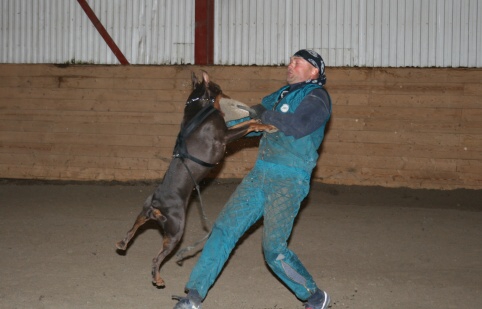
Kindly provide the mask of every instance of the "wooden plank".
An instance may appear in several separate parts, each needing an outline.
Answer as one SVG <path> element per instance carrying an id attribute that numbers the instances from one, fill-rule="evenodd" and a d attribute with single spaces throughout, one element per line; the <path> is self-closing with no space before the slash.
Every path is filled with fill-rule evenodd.
<path id="1" fill-rule="evenodd" d="M 430 145 L 413 145 L 399 144 L 379 143 L 375 144 L 365 143 L 361 143 L 339 142 L 330 140 L 326 140 L 323 145 L 323 151 L 329 154 L 336 155 L 340 155 L 348 153 L 356 153 L 362 156 L 410 157 L 419 158 L 450 159 L 464 159 L 471 160 L 482 159 L 482 153 L 473 150 L 468 147 L 466 151 L 463 147 L 457 146 L 441 146 L 437 148 Z"/>
<path id="2" fill-rule="evenodd" d="M 473 179 L 477 179 L 479 182 L 482 181 L 482 161 L 480 160 L 457 160 L 457 171 L 464 175 L 467 174 L 475 175 L 477 176 Z"/>
<path id="3" fill-rule="evenodd" d="M 69 133 L 54 133 L 22 132 L 9 132 L 9 134 L 2 134 L 0 137 L 0 142 L 7 142 L 9 143 L 17 141 L 32 143 L 50 144 L 83 145 L 103 145 L 146 146 L 155 146 L 162 145 L 170 149 L 173 147 L 172 140 L 173 140 L 172 136 L 167 137 L 159 136 L 124 135 L 102 134 Z"/>
<path id="4" fill-rule="evenodd" d="M 132 169 L 128 170 L 123 170 L 111 168 L 88 168 L 74 167 L 52 166 L 45 167 L 41 166 L 30 167 L 24 166 L 10 166 L 0 163 L 0 174 L 5 175 L 6 178 L 27 179 L 58 180 L 69 180 L 90 181 L 94 180 L 99 181 L 131 181 L 132 179 L 155 180 L 160 180 L 163 176 L 157 171 L 143 169 L 139 170 Z"/>
<path id="5" fill-rule="evenodd" d="M 330 142 L 337 141 L 357 143 L 384 144 L 422 145 L 431 145 L 435 147 L 442 145 L 452 147 L 456 147 L 461 146 L 461 137 L 452 133 L 425 133 L 421 134 L 420 132 L 402 132 L 394 131 L 390 132 L 384 131 L 353 131 L 335 130 L 335 129 L 330 132 Z"/>
<path id="6" fill-rule="evenodd" d="M 73 111 L 68 111 L 63 114 L 61 118 L 62 122 L 76 123 L 138 123 L 162 123 L 166 125 L 171 125 L 179 127 L 181 120 L 181 114 L 174 113 L 170 114 L 162 113 L 145 113 L 139 112 L 135 113 L 113 112 L 95 112 Z M 13 111 L 7 110 L 3 110 L 0 119 L 7 120 L 13 120 L 17 119 L 27 121 L 45 121 L 43 122 L 56 121 L 59 117 L 58 112 L 51 110 L 41 111 L 43 110 L 17 110 Z"/>
<path id="7" fill-rule="evenodd" d="M 44 76 L 51 76 L 55 77 L 66 76 L 79 76 L 101 78 L 112 78 L 124 76 L 141 76 L 144 78 L 167 79 L 181 79 L 190 80 L 191 70 L 201 70 L 201 66 L 138 66 L 124 66 L 102 65 L 80 65 L 48 64 L 1 64 L 0 76 L 29 76 L 33 77 Z"/>
<path id="8" fill-rule="evenodd" d="M 73 111 L 126 112 L 145 112 L 168 113 L 179 114 L 177 117 L 181 118 L 181 114 L 185 106 L 184 102 L 163 102 L 154 100 L 138 101 L 131 101 L 125 100 L 119 101 L 105 100 L 101 101 L 95 100 L 90 100 L 78 98 L 71 98 L 55 100 L 49 99 L 36 99 L 28 98 L 20 99 L 16 98 L 0 101 L 0 109 L 5 110 L 38 110 Z"/>
<path id="9" fill-rule="evenodd" d="M 150 91 L 126 89 L 112 89 L 111 91 L 107 91 L 104 89 L 78 89 L 56 88 L 4 88 L 0 90 L 0 99 L 9 99 L 13 98 L 26 99 L 48 99 L 63 100 L 66 98 L 71 98 L 75 99 L 80 98 L 90 100 L 96 100 L 100 101 L 107 100 L 111 101 L 113 100 L 120 101 L 125 100 L 134 101 L 157 101 L 180 102 L 185 103 L 188 95 L 187 92 L 160 90 Z"/>
<path id="10" fill-rule="evenodd" d="M 464 95 L 467 96 L 482 96 L 482 83 L 478 82 L 480 83 L 468 83 L 464 84 Z"/>
<path id="11" fill-rule="evenodd" d="M 182 67 L 134 67 L 130 68 L 85 66 L 59 67 L 47 65 L 33 66 L 0 66 L 0 177 L 20 178 L 80 180 L 114 180 L 159 179 L 172 159 L 172 151 L 179 128 L 185 101 L 191 87 L 190 72 L 206 68 L 214 81 L 219 83 L 228 95 L 251 105 L 259 103 L 262 97 L 285 84 L 286 67 L 206 67 L 198 66 Z M 315 171 L 315 180 L 329 183 L 417 187 L 422 188 L 481 188 L 480 163 L 482 159 L 482 111 L 481 102 L 482 69 L 424 69 L 328 68 L 329 90 L 333 100 L 333 116 L 327 127 L 318 167 Z M 222 178 L 243 177 L 252 167 L 256 159 L 258 139 L 243 139 L 228 146 L 225 159 L 210 175 Z M 333 56 L 338 59 L 338 50 Z"/>
<path id="12" fill-rule="evenodd" d="M 355 154 L 339 154 L 323 153 L 320 158 L 317 166 L 332 167 L 349 167 L 353 170 L 364 168 L 372 168 L 385 169 L 393 171 L 403 170 L 408 171 L 412 170 L 417 171 L 421 170 L 428 171 L 442 171 L 457 172 L 459 169 L 460 160 L 450 159 L 403 157 L 370 156 L 366 156 Z M 349 166 L 346 162 L 350 162 Z"/>
<path id="13" fill-rule="evenodd" d="M 427 107 L 440 108 L 481 108 L 479 103 L 482 99 L 482 95 L 478 96 L 458 95 L 443 95 L 443 96 L 432 94 L 400 94 L 396 95 L 390 94 L 380 94 L 364 95 L 360 98 L 356 99 L 357 95 L 344 94 L 340 96 L 346 99 L 342 101 L 346 105 L 353 105 L 388 106 L 397 108 L 398 107 L 411 107 L 418 108 L 422 107 L 427 108 Z M 337 100 L 340 95 L 336 95 Z M 335 103 L 339 104 L 338 99 Z M 367 99 L 364 99 L 365 95 Z"/>
<path id="14" fill-rule="evenodd" d="M 368 84 L 370 83 L 365 84 L 361 83 L 354 84 L 349 82 L 341 83 L 341 82 L 334 85 L 331 85 L 327 88 L 331 94 L 344 93 L 357 93 L 366 94 L 405 95 L 409 94 L 414 95 L 441 94 L 455 96 L 459 96 L 464 95 L 465 88 L 463 83 L 458 84 L 422 83 L 400 83 L 396 82 L 392 83 Z"/>
<path id="15" fill-rule="evenodd" d="M 0 153 L 13 154 L 42 154 L 65 155 L 72 155 L 87 156 L 92 155 L 115 158 L 144 158 L 166 162 L 171 160 L 174 142 L 170 148 L 160 143 L 158 146 L 142 146 L 120 145 L 97 145 L 59 144 L 37 143 L 21 141 L 22 142 L 0 142 Z"/>
<path id="16" fill-rule="evenodd" d="M 342 106 L 340 105 L 333 108 L 333 114 L 335 114 L 339 117 L 352 118 L 387 119 L 413 121 L 422 120 L 429 121 L 432 119 L 436 121 L 460 121 L 462 118 L 462 109 L 444 108 L 418 108 L 415 110 L 411 107 L 398 107 L 372 106 L 368 107 L 360 106 Z"/>

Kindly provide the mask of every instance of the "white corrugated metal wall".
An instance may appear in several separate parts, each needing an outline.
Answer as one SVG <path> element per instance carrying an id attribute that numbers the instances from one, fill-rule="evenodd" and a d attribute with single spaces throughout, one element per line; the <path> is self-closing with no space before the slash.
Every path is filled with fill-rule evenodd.
<path id="1" fill-rule="evenodd" d="M 103 64 L 115 64 L 119 63 L 76 0 L 0 0 L 0 63 L 52 63 L 83 62 Z M 194 0 L 91 0 L 87 1 L 97 16 L 131 64 L 175 64 L 194 63 Z"/>
<path id="2" fill-rule="evenodd" d="M 215 0 L 215 64 L 230 65 L 281 65 L 287 62 L 292 53 L 301 48 L 312 48 L 321 52 L 328 66 L 425 67 L 482 67 L 482 0 Z M 106 64 L 117 64 L 117 60 L 83 11 L 76 0 L 0 0 L 0 63 L 50 63 L 83 62 Z M 183 64 L 194 63 L 194 0 L 88 0 L 90 5 L 130 63 L 135 64 Z"/>
<path id="3" fill-rule="evenodd" d="M 281 0 L 216 0 L 215 64 L 258 65 L 273 65 L 286 63 L 292 53 L 301 48 L 309 48 L 320 52 L 328 66 L 408 67 L 482 67 L 482 0 Z"/>

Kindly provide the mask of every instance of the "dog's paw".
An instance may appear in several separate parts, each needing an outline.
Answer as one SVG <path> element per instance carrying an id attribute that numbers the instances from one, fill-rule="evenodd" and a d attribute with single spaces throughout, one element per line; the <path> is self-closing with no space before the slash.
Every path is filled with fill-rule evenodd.
<path id="1" fill-rule="evenodd" d="M 116 243 L 116 248 L 120 250 L 126 250 L 127 244 L 124 240 L 122 240 Z"/>

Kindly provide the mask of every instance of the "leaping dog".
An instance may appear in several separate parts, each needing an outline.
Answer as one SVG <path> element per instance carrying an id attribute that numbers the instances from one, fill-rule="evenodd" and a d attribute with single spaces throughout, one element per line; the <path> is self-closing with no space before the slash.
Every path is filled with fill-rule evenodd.
<path id="1" fill-rule="evenodd" d="M 135 234 L 138 228 L 148 221 L 153 220 L 157 222 L 163 231 L 163 238 L 162 247 L 152 264 L 152 280 L 155 285 L 161 287 L 166 284 L 160 275 L 160 267 L 163 261 L 172 251 L 181 239 L 184 232 L 185 219 L 188 202 L 194 187 L 208 174 L 211 169 L 223 159 L 227 144 L 253 131 L 273 131 L 277 129 L 273 126 L 261 124 L 253 120 L 247 121 L 228 128 L 221 112 L 219 101 L 223 98 L 228 98 L 217 84 L 211 81 L 207 73 L 203 72 L 201 82 L 192 72 L 192 92 L 189 96 L 186 103 L 180 131 L 178 135 L 173 157 L 161 183 L 157 187 L 154 193 L 147 198 L 141 211 L 137 217 L 133 226 L 127 233 L 126 237 L 117 243 L 116 247 L 120 250 L 126 250 L 129 242 Z"/>

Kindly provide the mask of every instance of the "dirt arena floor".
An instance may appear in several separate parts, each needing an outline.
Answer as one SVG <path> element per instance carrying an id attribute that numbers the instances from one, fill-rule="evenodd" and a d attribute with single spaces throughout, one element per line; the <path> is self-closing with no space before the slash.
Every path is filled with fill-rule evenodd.
<path id="1" fill-rule="evenodd" d="M 290 246 L 300 257 L 322 288 L 330 293 L 332 300 L 331 308 L 377 309 L 412 308 L 454 308 L 473 309 L 482 308 L 482 191 L 466 190 L 445 191 L 352 187 L 314 184 L 296 222 Z M 138 308 L 172 308 L 175 303 L 171 298 L 172 294 L 182 295 L 185 283 L 198 255 L 188 259 L 180 267 L 172 256 L 162 267 L 161 273 L 167 285 L 161 290 L 151 284 L 150 271 L 151 261 L 160 248 L 161 238 L 159 230 L 151 224 L 141 231 L 125 254 L 116 252 L 115 245 L 131 226 L 144 200 L 154 190 L 155 184 L 122 185 L 22 182 L 0 181 L 0 307 L 8 309 L 21 308 L 42 308 L 55 309 L 78 308 L 127 309 Z M 204 302 L 203 309 L 233 308 L 246 309 L 302 309 L 302 305 L 272 274 L 264 263 L 261 248 L 261 225 L 257 225 L 242 239 L 215 285 Z M 203 186 L 203 197 L 208 217 L 213 220 L 236 186 L 236 182 L 212 182 Z M 203 236 L 197 198 L 195 193 L 188 212 L 187 228 L 181 247 L 191 244 Z"/>

